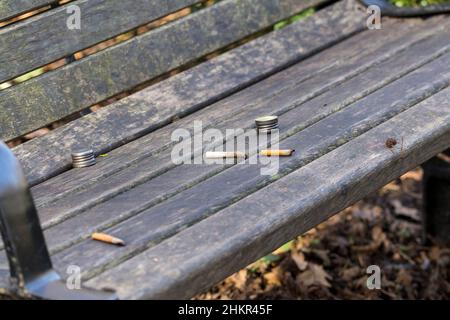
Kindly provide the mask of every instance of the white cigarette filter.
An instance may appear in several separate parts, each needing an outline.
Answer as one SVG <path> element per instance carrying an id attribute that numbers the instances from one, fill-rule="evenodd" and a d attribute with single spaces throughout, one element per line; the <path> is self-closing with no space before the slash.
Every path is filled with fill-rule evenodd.
<path id="1" fill-rule="evenodd" d="M 208 159 L 214 159 L 233 158 L 242 158 L 246 159 L 247 157 L 247 155 L 243 152 L 223 152 L 209 151 L 205 153 L 205 158 Z"/>

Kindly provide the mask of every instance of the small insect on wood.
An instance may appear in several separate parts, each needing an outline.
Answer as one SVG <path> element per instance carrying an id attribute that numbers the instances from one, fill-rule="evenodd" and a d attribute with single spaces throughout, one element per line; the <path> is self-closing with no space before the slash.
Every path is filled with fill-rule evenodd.
<path id="1" fill-rule="evenodd" d="M 394 155 L 394 151 L 392 150 L 398 143 L 396 139 L 394 138 L 389 138 L 385 141 L 385 145 Z M 401 144 L 400 153 L 402 153 L 403 149 L 403 136 L 401 139 Z"/>

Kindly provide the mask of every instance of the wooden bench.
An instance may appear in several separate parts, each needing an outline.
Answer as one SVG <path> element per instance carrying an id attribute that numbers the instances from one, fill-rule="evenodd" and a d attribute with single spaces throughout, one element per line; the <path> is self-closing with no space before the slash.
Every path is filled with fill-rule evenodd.
<path id="1" fill-rule="evenodd" d="M 79 0 L 60 6 L 49 0 L 11 1 L 0 4 L 0 22 L 40 7 L 38 14 L 0 28 L 0 83 L 11 82 L 12 86 L 0 91 L 0 139 L 7 142 L 66 117 L 73 120 L 43 136 L 11 148 L 24 171 L 24 177 L 7 147 L 0 146 L 0 217 L 3 239 L 0 254 L 0 294 L 47 298 L 116 298 L 104 288 L 112 288 L 120 299 L 189 298 L 311 228 L 450 146 L 450 19 L 442 15 L 421 19 L 383 18 L 381 30 L 368 30 L 366 9 L 355 1 L 297 0 L 224 0 L 211 5 L 195 0 L 152 1 L 136 0 Z M 194 121 L 202 121 L 203 129 L 254 128 L 255 118 L 268 114 L 279 116 L 280 148 L 295 148 L 293 156 L 279 159 L 279 172 L 270 176 L 261 174 L 262 164 L 174 164 L 171 155 L 176 142 L 171 139 L 176 128 L 193 132 Z M 426 182 L 435 186 L 426 199 L 430 208 L 440 206 L 428 224 L 435 227 L 445 221 L 445 174 L 448 166 L 443 159 L 428 172 Z M 98 164 L 89 168 L 72 169 L 71 150 L 80 146 L 94 149 Z M 60 59 L 66 59 L 60 67 L 20 83 L 10 80 Z M 274 31 L 273 25 L 311 7 L 317 11 L 310 17 Z M 96 230 L 124 239 L 126 246 L 118 247 L 89 239 Z M 68 6 L 76 4 L 81 10 L 81 29 L 67 29 Z M 84 286 L 93 290 L 69 290 L 64 281 L 79 267 Z M 121 41 L 83 58 L 73 54 L 118 36 Z M 88 108 L 130 91 L 128 97 L 121 98 L 93 113 Z M 217 141 L 192 149 L 198 155 L 225 142 Z M 176 12 L 175 20 L 164 23 L 158 20 Z M 250 160 L 256 157 L 257 149 L 249 149 Z M 387 139 L 398 141 L 396 145 L 386 145 Z M 28 182 L 34 205 L 24 179 Z M 43 245 L 42 228 L 47 247 Z M 237 138 L 227 135 L 227 141 Z"/>

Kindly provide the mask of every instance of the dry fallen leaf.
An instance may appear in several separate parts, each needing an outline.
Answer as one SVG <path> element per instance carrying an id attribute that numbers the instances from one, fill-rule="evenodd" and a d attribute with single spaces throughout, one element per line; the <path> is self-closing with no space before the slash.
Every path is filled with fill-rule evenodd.
<path id="1" fill-rule="evenodd" d="M 421 218 L 419 210 L 416 208 L 412 208 L 404 206 L 400 200 L 396 199 L 395 199 L 391 201 L 392 206 L 394 207 L 395 213 L 398 216 L 403 216 L 411 219 L 415 221 L 420 222 Z"/>
<path id="2" fill-rule="evenodd" d="M 437 262 L 440 258 L 442 250 L 438 247 L 437 246 L 433 246 L 431 250 L 429 252 L 429 257 L 431 261 Z"/>
<path id="3" fill-rule="evenodd" d="M 377 243 L 378 243 L 382 242 L 385 238 L 386 237 L 383 231 L 380 226 L 375 226 L 372 230 L 372 239 Z"/>
<path id="4" fill-rule="evenodd" d="M 357 266 L 356 266 L 354 267 L 348 268 L 342 271 L 341 271 L 340 275 L 343 281 L 349 281 L 355 278 L 361 274 L 361 271 L 363 269 Z"/>
<path id="5" fill-rule="evenodd" d="M 323 286 L 327 287 L 331 287 L 330 283 L 327 281 L 333 278 L 324 270 L 322 266 L 313 263 L 309 263 L 307 270 L 298 275 L 297 280 L 299 284 L 307 287 L 315 285 Z"/>
<path id="6" fill-rule="evenodd" d="M 312 249 L 311 252 L 314 255 L 319 258 L 322 262 L 324 266 L 326 266 L 330 265 L 330 260 L 328 256 L 329 255 L 329 251 L 328 250 Z"/>
<path id="7" fill-rule="evenodd" d="M 306 261 L 303 253 L 301 252 L 297 252 L 293 251 L 291 255 L 292 260 L 294 261 L 300 271 L 304 271 L 307 267 L 308 266 L 308 262 Z"/>
<path id="8" fill-rule="evenodd" d="M 247 280 L 247 271 L 248 270 L 245 269 L 241 270 L 233 276 L 234 284 L 239 290 L 243 290 L 245 287 Z"/>
<path id="9" fill-rule="evenodd" d="M 273 269 L 269 272 L 267 272 L 263 275 L 267 285 L 272 286 L 281 286 L 281 278 L 280 273 L 281 275 L 281 271 L 278 267 Z"/>
<path id="10" fill-rule="evenodd" d="M 401 284 L 401 285 L 405 287 L 409 287 L 412 285 L 412 281 L 413 279 L 409 272 L 405 269 L 400 269 L 398 273 L 396 278 L 396 282 Z"/>

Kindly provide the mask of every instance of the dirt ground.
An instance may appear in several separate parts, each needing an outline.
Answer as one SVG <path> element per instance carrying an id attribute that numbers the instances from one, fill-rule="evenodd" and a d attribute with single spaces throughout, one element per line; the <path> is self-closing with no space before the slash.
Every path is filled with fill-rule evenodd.
<path id="1" fill-rule="evenodd" d="M 423 245 L 421 222 L 421 170 L 415 169 L 356 204 L 331 218 L 306 234 L 292 241 L 276 251 L 226 279 L 206 292 L 195 299 L 450 299 L 450 247 L 438 246 L 432 239 L 429 245 Z M 378 265 L 381 270 L 381 290 L 368 290 L 367 285 L 367 268 L 371 265 Z"/>

